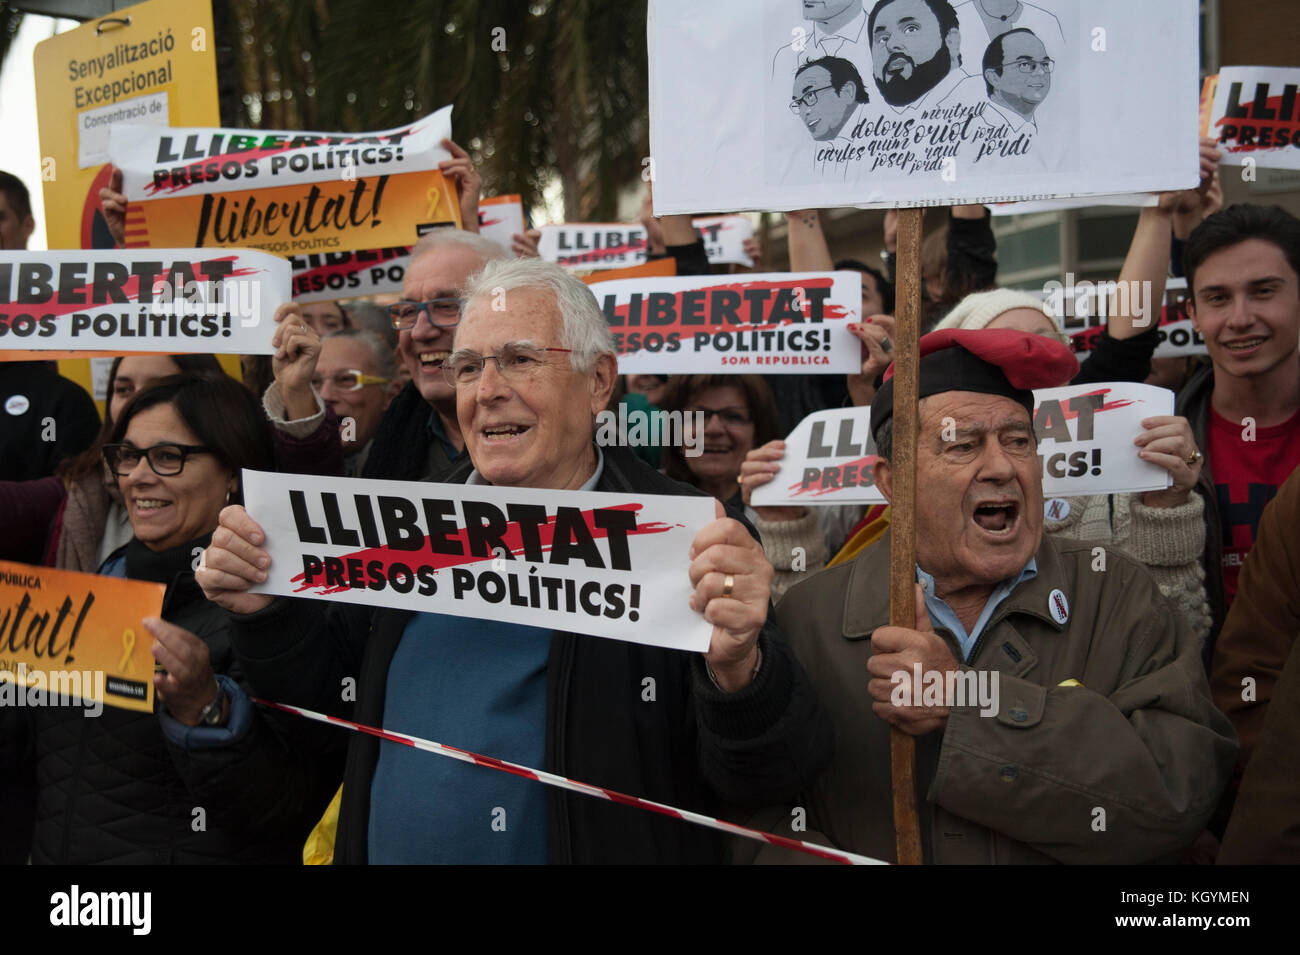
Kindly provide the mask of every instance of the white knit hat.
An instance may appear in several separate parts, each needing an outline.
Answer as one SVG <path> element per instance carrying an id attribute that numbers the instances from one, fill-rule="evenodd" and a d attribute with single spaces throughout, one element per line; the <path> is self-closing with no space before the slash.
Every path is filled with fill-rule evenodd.
<path id="1" fill-rule="evenodd" d="M 1029 292 L 1011 289 L 997 289 L 989 291 L 973 293 L 963 298 L 933 329 L 983 329 L 1001 315 L 1014 309 L 1027 308 L 1042 312 L 1055 331 L 1054 338 L 1064 344 L 1069 345 L 1069 340 L 1064 334 L 1055 320 L 1044 308 L 1044 299 Z"/>

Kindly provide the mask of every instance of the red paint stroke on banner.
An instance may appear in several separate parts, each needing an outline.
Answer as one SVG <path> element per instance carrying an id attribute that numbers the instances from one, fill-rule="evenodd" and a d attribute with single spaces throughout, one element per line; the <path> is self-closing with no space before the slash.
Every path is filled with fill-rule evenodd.
<path id="1" fill-rule="evenodd" d="M 206 165 L 212 162 L 222 164 L 231 160 L 242 164 L 249 160 L 258 160 L 289 152 L 325 149 L 344 149 L 351 146 L 373 147 L 386 146 L 401 150 L 404 140 L 414 135 L 420 127 L 415 125 L 397 141 L 373 143 L 374 136 L 343 137 L 345 141 L 336 143 L 328 142 L 333 137 L 328 134 L 318 137 L 327 141 L 305 146 L 301 144 L 291 146 L 289 142 L 274 147 L 260 147 L 234 152 L 221 152 L 214 156 L 206 156 L 185 162 L 179 160 L 173 165 L 154 165 L 154 169 L 175 169 Z M 170 183 L 160 186 L 150 181 L 143 190 L 152 197 L 177 194 L 183 190 L 195 188 L 207 184 L 187 181 L 183 183 Z M 344 165 L 337 165 L 331 170 L 314 170 L 319 172 L 334 171 L 350 168 L 357 170 L 363 167 L 349 163 Z M 273 133 L 259 133 L 260 138 Z M 245 187 L 250 190 L 259 188 L 255 186 Z M 366 164 L 374 167 L 379 163 Z"/>
<path id="2" fill-rule="evenodd" d="M 768 291 L 818 288 L 833 289 L 833 279 L 828 276 L 806 280 L 748 281 L 705 286 L 698 289 L 685 289 L 673 293 L 675 300 L 674 309 L 680 317 L 682 296 L 687 292 L 700 291 L 709 294 L 722 291 L 732 291 L 742 296 L 736 312 L 745 319 L 741 324 L 716 326 L 701 323 L 685 325 L 679 320 L 665 325 L 630 324 L 630 303 L 614 305 L 613 313 L 623 320 L 621 325 L 610 325 L 616 334 L 634 332 L 667 334 L 675 331 L 685 335 L 707 332 L 715 336 L 721 332 L 737 333 L 770 329 L 805 323 L 811 320 L 812 303 L 805 298 L 801 312 L 803 319 L 783 318 L 776 321 L 763 320 L 761 314 L 755 319 L 750 301 L 743 298 L 743 291 L 757 289 Z M 839 320 L 849 317 L 849 311 L 843 306 L 824 299 L 822 303 L 822 320 Z M 632 349 L 624 349 L 624 354 L 634 353 Z M 593 290 L 600 296 L 598 284 Z M 776 300 L 774 296 L 770 306 L 775 306 Z M 796 304 L 797 299 L 792 299 L 791 305 Z"/>
<path id="3" fill-rule="evenodd" d="M 792 496 L 797 496 L 808 493 L 815 497 L 846 489 L 841 485 L 822 487 L 822 476 L 825 472 L 825 467 L 815 481 L 809 483 L 807 487 L 803 487 L 802 480 L 788 486 Z M 879 455 L 869 455 L 841 465 L 832 466 L 833 469 L 838 471 L 842 474 L 847 467 L 856 466 L 860 472 L 868 466 L 874 469 L 874 464 L 880 460 Z"/>
<path id="4" fill-rule="evenodd" d="M 646 251 L 647 246 L 646 241 L 641 242 L 580 251 L 573 254 L 559 254 L 557 260 L 559 264 L 585 264 L 589 262 L 597 262 L 608 256 L 642 252 Z"/>
<path id="5" fill-rule="evenodd" d="M 1105 388 L 1073 396 L 1068 399 L 1059 399 L 1063 417 L 1068 420 L 1078 417 L 1078 411 L 1068 408 L 1068 401 L 1083 397 L 1099 396 L 1103 397 L 1111 392 L 1111 388 Z M 1126 407 L 1140 402 L 1136 399 L 1119 399 L 1105 402 L 1099 407 L 1095 409 L 1094 414 Z"/>
<path id="6" fill-rule="evenodd" d="M 362 272 L 369 268 L 378 266 L 410 253 L 410 248 L 375 250 L 380 257 L 376 259 L 361 261 L 354 259 L 347 262 L 318 266 L 293 274 L 293 284 L 295 289 L 303 282 L 313 277 L 323 277 L 340 274 L 345 275 Z"/>
<path id="7" fill-rule="evenodd" d="M 93 309 L 128 308 L 143 305 L 147 307 L 150 303 L 139 303 L 139 275 L 132 274 L 123 284 L 121 290 L 128 298 L 128 302 L 107 302 L 92 304 L 89 300 L 94 289 L 93 283 L 82 286 L 72 291 L 84 292 L 88 302 L 74 304 L 55 301 L 42 304 L 25 305 L 15 304 L 0 307 L 6 309 L 23 308 L 56 318 Z M 264 270 L 254 267 L 246 267 L 233 270 L 221 280 L 243 278 L 257 274 Z M 170 271 L 156 277 L 153 292 L 157 292 L 160 286 L 177 273 Z M 203 258 L 200 262 L 232 262 L 238 260 L 236 255 Z M 185 300 L 179 296 L 165 304 L 184 307 Z M 198 269 L 191 269 L 196 273 L 195 281 L 205 286 L 209 280 L 197 279 Z M 190 260 L 189 265 L 194 266 L 197 262 Z"/>
<path id="8" fill-rule="evenodd" d="M 1235 117 L 1224 116 L 1214 124 L 1217 128 L 1232 124 L 1238 127 L 1252 127 L 1257 131 L 1261 129 L 1286 130 L 1292 134 L 1285 143 L 1274 142 L 1266 145 L 1255 143 L 1243 144 L 1236 142 L 1223 141 L 1220 137 L 1220 142 L 1230 153 L 1236 153 L 1288 148 L 1294 146 L 1300 135 L 1300 122 L 1294 119 L 1290 119 Z M 1279 95 L 1266 98 L 1265 104 L 1268 109 L 1281 113 L 1283 104 L 1283 95 Z"/>
<path id="9" fill-rule="evenodd" d="M 461 527 L 455 535 L 447 535 L 446 540 L 458 542 L 465 553 L 461 555 L 434 553 L 428 547 L 428 536 L 420 550 L 395 550 L 385 546 L 364 549 L 339 556 L 339 560 L 359 559 L 365 562 L 380 560 L 386 574 L 393 563 L 400 563 L 410 566 L 418 556 L 419 563 L 439 569 L 494 560 L 496 555 L 479 556 L 467 553 L 469 544 L 466 529 Z M 517 522 L 511 522 L 501 539 L 512 554 L 518 556 L 524 553 L 522 533 Z M 346 591 L 352 588 L 305 583 L 305 574 L 300 573 L 291 578 L 292 583 L 301 584 L 295 593 L 311 590 L 322 596 Z M 685 525 L 651 522 L 640 524 L 627 532 L 627 536 L 662 533 Z M 538 535 L 542 552 L 550 551 L 555 529 L 555 516 L 550 516 L 546 523 L 537 525 Z M 608 530 L 594 525 L 593 508 L 581 512 L 587 529 L 593 538 L 600 539 L 608 536 Z M 598 509 L 638 512 L 644 508 L 642 503 L 628 503 Z"/>

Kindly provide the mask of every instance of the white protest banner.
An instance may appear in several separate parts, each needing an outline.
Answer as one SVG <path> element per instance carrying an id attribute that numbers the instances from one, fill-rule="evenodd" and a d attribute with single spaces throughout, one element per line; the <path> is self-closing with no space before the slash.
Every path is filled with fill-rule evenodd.
<path id="1" fill-rule="evenodd" d="M 737 264 L 752 268 L 754 262 L 744 249 L 744 242 L 753 236 L 753 225 L 746 216 L 732 215 L 730 216 L 702 217 L 693 219 L 692 224 L 704 241 L 708 260 L 712 264 Z"/>
<path id="2" fill-rule="evenodd" d="M 10 349 L 185 353 L 270 354 L 273 311 L 286 299 L 290 283 L 289 263 L 278 256 L 247 250 L 162 249 L 0 252 L 0 351 L 10 360 Z"/>
<path id="3" fill-rule="evenodd" d="M 644 495 L 335 478 L 243 471 L 245 508 L 264 530 L 271 561 L 268 581 L 253 589 L 258 592 L 482 618 L 700 652 L 708 649 L 712 626 L 690 608 L 689 548 L 699 530 L 715 519 L 712 498 Z"/>
<path id="4" fill-rule="evenodd" d="M 350 252 L 332 252 L 294 256 L 289 259 L 292 270 L 293 299 L 300 304 L 389 293 L 400 293 L 410 258 L 410 247 L 392 248 Z"/>
<path id="5" fill-rule="evenodd" d="M 1139 459 L 1133 440 L 1145 430 L 1139 422 L 1148 417 L 1173 414 L 1175 396 L 1167 389 L 1132 383 L 1102 383 L 1036 390 L 1034 422 L 1045 498 L 1164 489 L 1172 482 L 1167 470 Z M 870 427 L 870 407 L 853 407 L 817 411 L 802 420 L 786 440 L 786 453 L 773 480 L 752 492 L 752 506 L 874 504 L 886 501 L 874 482 L 874 467 L 878 459 Z"/>
<path id="6" fill-rule="evenodd" d="M 691 276 L 631 279 L 589 283 L 613 331 L 621 374 L 662 374 L 722 372 L 847 374 L 861 371 L 860 344 L 846 326 L 859 320 L 861 304 L 861 274 L 856 271 L 751 274 L 738 281 L 739 276 Z"/>
<path id="7" fill-rule="evenodd" d="M 1300 105 L 1297 101 L 1297 92 L 1300 88 L 1300 68 L 1250 66 L 1222 67 L 1217 77 L 1206 77 L 1206 92 L 1212 104 L 1205 120 L 1203 135 L 1214 137 L 1224 154 L 1222 161 L 1225 165 L 1252 165 L 1261 168 L 1300 170 Z"/>
<path id="8" fill-rule="evenodd" d="M 1038 442 L 1038 454 L 1042 470 L 1044 496 L 1048 498 L 1085 494 L 1157 490 L 1169 487 L 1172 479 L 1165 469 L 1140 459 L 1134 440 L 1145 430 L 1140 423 L 1146 417 L 1174 414 L 1174 394 L 1169 390 L 1143 384 L 1116 382 L 1035 390 L 1034 427 Z"/>
<path id="9" fill-rule="evenodd" d="M 541 226 L 538 253 L 540 258 L 569 268 L 587 270 L 621 268 L 642 263 L 646 260 L 648 243 L 646 230 L 643 226 L 620 223 L 570 223 Z"/>
<path id="10" fill-rule="evenodd" d="M 451 157 L 440 142 L 450 136 L 450 106 L 408 126 L 372 133 L 341 133 L 189 127 L 185 128 L 117 124 L 110 130 L 109 147 L 113 163 L 123 170 L 123 191 L 127 197 L 125 244 L 132 247 L 179 245 L 256 248 L 283 255 L 389 247 L 411 243 L 428 229 L 441 225 L 461 225 L 454 189 L 438 169 L 438 163 Z"/>
<path id="11" fill-rule="evenodd" d="M 786 454 L 774 479 L 754 490 L 751 501 L 753 506 L 859 504 L 885 503 L 885 498 L 874 484 L 874 465 L 878 459 L 874 440 L 870 432 L 870 407 L 847 407 L 815 412 L 802 420 L 786 439 Z"/>
<path id="12" fill-rule="evenodd" d="M 515 194 L 480 199 L 478 215 L 480 235 L 501 245 L 507 252 L 511 252 L 511 243 L 513 235 L 525 233 L 526 224 L 521 197 Z"/>
<path id="13" fill-rule="evenodd" d="M 988 17 L 977 0 L 881 0 L 861 5 L 796 3 L 792 0 L 652 0 L 649 7 L 650 135 L 656 215 L 716 210 L 783 210 L 843 206 L 886 207 L 987 202 L 1191 188 L 1198 180 L 1196 127 L 1199 48 L 1198 0 L 1037 0 L 1033 3 L 995 3 L 1000 13 Z M 1133 162 L 1133 148 L 1141 143 L 1142 162 Z"/>
<path id="14" fill-rule="evenodd" d="M 649 247 L 647 234 L 643 226 L 615 223 L 572 223 L 542 226 L 538 247 L 538 257 L 577 271 L 625 268 L 646 262 Z M 744 242 L 753 235 L 753 224 L 743 215 L 696 217 L 691 223 L 704 243 L 709 264 L 736 264 L 752 267 L 753 261 L 744 249 Z M 509 235 L 502 244 L 509 250 Z"/>
<path id="15" fill-rule="evenodd" d="M 355 133 L 223 128 L 165 128 L 139 124 L 115 124 L 110 131 L 110 150 L 114 164 L 123 171 L 123 192 L 129 200 L 157 199 L 166 196 L 218 193 L 251 188 L 316 183 L 341 179 L 393 175 L 437 169 L 439 162 L 452 158 L 440 143 L 451 135 L 451 109 L 448 105 L 410 125 L 381 131 Z"/>
<path id="16" fill-rule="evenodd" d="M 1111 296 L 1135 291 L 1142 295 L 1143 287 L 1137 284 L 1125 286 L 1113 281 L 1108 282 L 1074 281 L 1074 273 L 1067 273 L 1065 284 L 1053 281 L 1045 285 L 1045 312 L 1059 322 L 1070 337 L 1072 346 L 1080 361 L 1087 360 L 1104 330 L 1108 318 Z M 1159 310 L 1158 342 L 1153 358 L 1169 358 L 1204 355 L 1208 354 L 1204 339 L 1195 328 L 1186 307 L 1188 294 L 1185 278 L 1171 278 L 1166 280 L 1164 300 Z M 1131 302 L 1133 311 L 1151 313 L 1151 302 Z"/>

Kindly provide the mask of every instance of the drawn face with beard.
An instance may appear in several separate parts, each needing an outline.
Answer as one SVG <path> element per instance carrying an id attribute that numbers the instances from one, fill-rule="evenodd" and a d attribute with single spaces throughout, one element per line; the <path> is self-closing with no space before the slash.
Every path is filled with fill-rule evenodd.
<path id="1" fill-rule="evenodd" d="M 877 10 L 872 32 L 871 52 L 876 83 L 885 101 L 893 106 L 905 105 L 916 101 L 940 83 L 953 67 L 952 55 L 937 18 L 924 0 L 894 0 Z M 950 31 L 951 36 L 956 37 L 956 31 Z"/>

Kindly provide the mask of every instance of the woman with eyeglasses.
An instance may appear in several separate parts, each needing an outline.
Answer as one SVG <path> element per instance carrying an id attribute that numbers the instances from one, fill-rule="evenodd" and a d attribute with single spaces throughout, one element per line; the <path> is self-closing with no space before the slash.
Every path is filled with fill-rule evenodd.
<path id="1" fill-rule="evenodd" d="M 815 515 L 810 508 L 751 508 L 742 499 L 741 468 L 749 452 L 783 436 L 778 410 L 769 385 L 760 376 L 716 374 L 671 377 L 662 407 L 665 411 L 681 413 L 683 423 L 682 442 L 669 441 L 663 449 L 663 473 L 706 491 L 725 504 L 743 512 L 759 531 L 766 555 L 774 567 L 773 596 L 778 597 L 797 577 L 794 543 L 805 549 L 823 538 Z M 805 560 L 825 560 L 824 553 L 805 553 Z"/>
<path id="2" fill-rule="evenodd" d="M 101 564 L 100 574 L 166 584 L 162 615 L 141 622 L 152 642 L 156 712 L 147 714 L 106 707 L 93 718 L 80 705 L 0 710 L 0 789 L 34 765 L 37 786 L 35 835 L 31 844 L 32 862 L 57 864 L 246 862 L 287 863 L 298 861 L 302 840 L 322 805 L 307 796 L 306 775 L 294 775 L 302 757 L 286 744 L 276 717 L 256 709 L 242 688 L 227 635 L 228 617 L 205 598 L 193 579 L 197 561 L 210 540 L 222 508 L 239 500 L 241 468 L 269 470 L 274 460 L 270 428 L 256 399 L 240 384 L 224 376 L 167 377 L 136 394 L 119 412 L 102 453 L 128 515 L 133 537 Z"/>
<path id="3" fill-rule="evenodd" d="M 85 452 L 64 462 L 53 476 L 32 481 L 0 482 L 0 558 L 94 573 L 107 555 L 127 541 L 131 535 L 125 509 L 105 468 L 101 449 L 113 430 L 114 421 L 128 400 L 138 391 L 157 379 L 183 373 L 225 375 L 216 358 L 207 354 L 186 355 L 129 355 L 115 358 L 110 369 L 104 421 L 96 439 Z"/>

